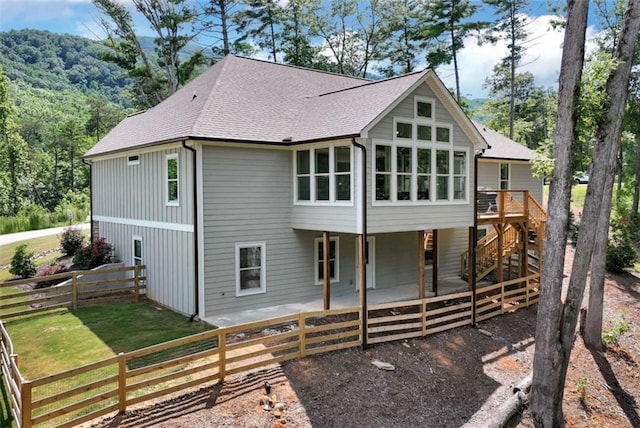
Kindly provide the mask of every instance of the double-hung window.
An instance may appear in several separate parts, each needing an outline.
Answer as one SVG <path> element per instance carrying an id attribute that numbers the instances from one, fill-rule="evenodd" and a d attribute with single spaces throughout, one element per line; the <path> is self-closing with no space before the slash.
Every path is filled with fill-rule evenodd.
<path id="1" fill-rule="evenodd" d="M 236 244 L 236 296 L 244 296 L 266 292 L 266 242 L 259 242 L 257 243 L 242 243 Z"/>
<path id="2" fill-rule="evenodd" d="M 142 237 L 138 236 L 133 236 L 133 264 L 137 266 L 142 265 L 143 265 L 143 249 L 142 245 L 143 245 Z"/>
<path id="3" fill-rule="evenodd" d="M 500 163 L 500 169 L 499 186 L 500 190 L 508 190 L 510 187 L 510 165 L 507 163 Z"/>
<path id="4" fill-rule="evenodd" d="M 295 177 L 294 182 L 296 203 L 342 203 L 351 201 L 352 193 L 352 151 L 350 146 L 341 146 L 340 145 L 310 149 L 295 151 Z"/>
<path id="5" fill-rule="evenodd" d="M 166 155 L 166 166 L 165 170 L 166 176 L 166 204 L 169 205 L 175 206 L 179 205 L 179 174 L 178 153 Z"/>
<path id="6" fill-rule="evenodd" d="M 339 281 L 339 237 L 330 237 L 329 250 L 329 274 L 330 282 L 335 282 Z M 323 284 L 324 280 L 324 244 L 322 238 L 317 238 L 314 240 L 315 254 L 315 283 L 318 285 Z"/>

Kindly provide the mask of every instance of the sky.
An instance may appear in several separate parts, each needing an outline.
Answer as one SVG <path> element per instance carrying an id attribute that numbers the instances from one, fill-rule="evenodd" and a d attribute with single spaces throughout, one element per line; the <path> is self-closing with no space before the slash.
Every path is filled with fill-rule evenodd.
<path id="1" fill-rule="evenodd" d="M 98 39 L 104 36 L 99 24 L 100 14 L 90 0 L 0 0 L 0 31 L 28 28 L 46 30 L 57 33 L 65 33 Z M 548 14 L 546 0 L 531 0 L 528 8 L 529 28 L 531 35 L 526 53 L 518 72 L 529 71 L 535 76 L 536 84 L 545 87 L 556 87 L 560 67 L 563 32 L 551 30 L 550 22 L 554 17 Z M 462 95 L 469 98 L 481 98 L 487 96 L 487 89 L 483 87 L 486 78 L 491 75 L 493 67 L 506 55 L 507 49 L 505 43 L 477 45 L 474 40 L 468 40 L 459 56 L 461 91 Z M 448 87 L 454 88 L 453 67 L 443 66 L 436 71 Z M 586 38 L 591 39 L 599 32 L 591 16 Z M 136 26 L 141 35 L 152 35 L 151 30 L 140 24 Z M 491 14 L 486 12 L 482 19 L 491 19 Z"/>

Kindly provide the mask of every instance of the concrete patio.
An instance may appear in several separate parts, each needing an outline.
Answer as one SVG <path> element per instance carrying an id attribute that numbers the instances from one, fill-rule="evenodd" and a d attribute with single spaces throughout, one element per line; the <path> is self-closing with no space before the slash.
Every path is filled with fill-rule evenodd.
<path id="1" fill-rule="evenodd" d="M 242 311 L 238 312 L 214 315 L 203 319 L 206 323 L 219 327 L 224 327 L 248 323 L 303 312 L 323 310 L 323 300 L 321 296 L 310 301 Z M 367 305 L 418 299 L 418 288 L 416 284 L 410 284 L 395 287 L 367 290 Z M 468 290 L 468 283 L 460 278 L 451 278 L 438 280 L 438 295 L 451 294 Z M 335 309 L 354 307 L 359 305 L 359 292 L 353 292 L 331 295 L 330 308 Z M 435 296 L 428 284 L 426 294 L 427 298 Z"/>

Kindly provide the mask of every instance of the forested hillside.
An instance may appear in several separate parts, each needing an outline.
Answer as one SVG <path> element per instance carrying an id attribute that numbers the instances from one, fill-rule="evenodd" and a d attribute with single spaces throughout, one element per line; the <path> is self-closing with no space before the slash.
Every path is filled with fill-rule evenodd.
<path id="1" fill-rule="evenodd" d="M 124 92 L 131 83 L 123 70 L 113 63 L 103 61 L 99 57 L 100 49 L 105 50 L 99 43 L 79 36 L 57 34 L 39 30 L 22 30 L 0 33 L 0 65 L 11 82 L 22 89 L 35 88 L 56 91 L 66 91 L 79 92 L 85 95 L 98 95 L 124 107 L 131 104 L 126 98 Z"/>

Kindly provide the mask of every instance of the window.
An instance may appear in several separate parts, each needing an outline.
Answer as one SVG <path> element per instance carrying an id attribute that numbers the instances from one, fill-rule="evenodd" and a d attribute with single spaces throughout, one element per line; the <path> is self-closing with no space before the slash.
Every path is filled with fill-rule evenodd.
<path id="1" fill-rule="evenodd" d="M 450 152 L 447 150 L 436 150 L 436 196 L 437 200 L 449 200 L 449 156 Z"/>
<path id="2" fill-rule="evenodd" d="M 310 150 L 303 150 L 296 153 L 297 159 L 297 200 L 302 201 L 309 201 L 311 197 L 310 168 L 310 164 L 309 160 L 310 154 Z"/>
<path id="3" fill-rule="evenodd" d="M 376 190 L 376 200 L 390 200 L 391 158 L 391 147 L 384 145 L 376 145 L 375 166 L 376 176 L 375 174 Z"/>
<path id="4" fill-rule="evenodd" d="M 178 154 L 170 154 L 166 156 L 166 187 L 167 205 L 179 205 L 179 187 Z"/>
<path id="5" fill-rule="evenodd" d="M 412 193 L 411 189 L 412 173 L 412 148 L 408 147 L 397 147 L 396 150 L 397 176 L 396 180 L 397 186 L 397 200 L 411 200 Z"/>
<path id="6" fill-rule="evenodd" d="M 501 163 L 500 166 L 500 179 L 499 186 L 500 190 L 508 190 L 510 187 L 510 165 L 507 163 Z"/>
<path id="7" fill-rule="evenodd" d="M 454 151 L 453 162 L 453 176 L 454 200 L 466 200 L 466 152 L 460 151 Z"/>
<path id="8" fill-rule="evenodd" d="M 329 262 L 330 282 L 339 282 L 339 237 L 330 237 L 329 254 Z M 314 242 L 315 252 L 315 281 L 317 285 L 323 284 L 324 280 L 324 258 L 323 256 L 324 246 L 322 238 L 316 238 Z"/>
<path id="9" fill-rule="evenodd" d="M 395 132 L 396 137 L 401 138 L 411 139 L 412 137 L 412 130 L 413 126 L 411 123 L 397 122 L 396 123 L 396 134 Z"/>
<path id="10" fill-rule="evenodd" d="M 139 155 L 131 155 L 133 156 L 128 156 L 127 162 L 128 166 L 132 166 L 139 165 Z"/>
<path id="11" fill-rule="evenodd" d="M 417 138 L 418 140 L 427 141 L 432 141 L 432 127 L 427 125 L 417 125 Z"/>
<path id="12" fill-rule="evenodd" d="M 414 99 L 414 115 L 415 119 L 423 121 L 433 121 L 435 117 L 434 111 L 435 101 L 434 99 L 424 97 L 416 96 Z"/>
<path id="13" fill-rule="evenodd" d="M 442 142 L 449 143 L 451 142 L 450 138 L 450 134 L 451 134 L 450 128 L 446 127 L 442 127 L 438 126 L 437 128 L 436 126 L 436 141 L 438 142 Z"/>
<path id="14" fill-rule="evenodd" d="M 236 244 L 236 296 L 243 296 L 262 293 L 266 293 L 266 272 L 265 268 L 266 262 L 266 255 L 265 251 L 266 245 L 263 241 L 259 243 L 252 243 Z"/>
<path id="15" fill-rule="evenodd" d="M 351 198 L 351 167 L 350 169 L 351 162 L 351 152 L 350 147 L 335 147 L 334 154 L 334 158 L 335 190 L 336 200 L 343 201 L 349 201 Z"/>
<path id="16" fill-rule="evenodd" d="M 133 264 L 137 266 L 139 265 L 143 265 L 142 238 L 139 236 L 133 236 Z"/>
<path id="17" fill-rule="evenodd" d="M 310 203 L 318 202 L 322 203 L 345 202 L 351 201 L 352 188 L 351 171 L 351 146 L 331 146 L 320 148 L 295 151 L 295 201 Z"/>
<path id="18" fill-rule="evenodd" d="M 417 167 L 417 195 L 419 200 L 430 200 L 431 175 L 431 149 L 426 149 L 418 148 Z"/>

